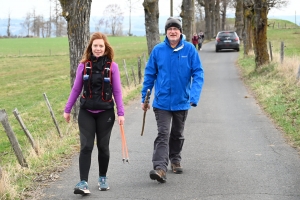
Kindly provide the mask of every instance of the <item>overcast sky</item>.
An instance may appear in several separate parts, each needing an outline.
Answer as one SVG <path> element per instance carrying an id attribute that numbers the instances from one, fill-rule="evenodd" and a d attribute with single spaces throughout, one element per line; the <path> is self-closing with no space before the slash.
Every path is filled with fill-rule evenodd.
<path id="1" fill-rule="evenodd" d="M 50 4 L 49 0 L 0 0 L 0 18 L 8 18 L 8 14 L 10 13 L 12 18 L 24 18 L 27 12 L 32 12 L 33 8 L 36 10 L 36 14 L 40 15 L 41 14 L 48 18 L 49 12 Z M 110 4 L 118 4 L 121 8 L 124 13 L 124 16 L 129 16 L 129 0 L 93 0 L 91 8 L 91 17 L 96 16 L 102 16 L 104 8 Z M 132 7 L 132 11 L 131 16 L 144 16 L 144 12 L 142 4 L 144 0 L 131 0 Z M 170 15 L 170 0 L 159 0 L 160 15 Z M 182 0 L 173 0 L 173 15 L 178 15 L 178 6 Z"/>
<path id="2" fill-rule="evenodd" d="M 46 21 L 49 18 L 50 0 L 0 0 L 0 35 L 5 35 L 6 33 L 8 16 L 10 12 L 11 19 L 18 19 L 11 23 L 11 30 L 13 34 L 20 35 L 26 34 L 20 25 L 20 21 L 23 20 L 28 12 L 32 13 L 34 8 L 36 15 L 43 15 Z M 92 0 L 90 24 L 91 31 L 95 31 L 95 27 L 99 20 L 103 15 L 104 8 L 110 4 L 118 4 L 123 12 L 124 19 L 123 24 L 123 32 L 127 33 L 129 29 L 129 0 Z M 271 18 L 283 19 L 295 22 L 300 26 L 300 0 L 289 0 L 289 4 L 285 8 L 277 9 L 272 9 L 269 13 L 268 17 Z M 131 16 L 131 30 L 134 35 L 142 36 L 145 35 L 144 16 L 144 10 L 142 4 L 144 0 L 131 0 L 132 7 Z M 170 14 L 170 0 L 159 0 L 159 29 L 162 34 L 164 31 L 164 25 L 167 18 Z M 173 16 L 179 16 L 180 7 L 182 0 L 173 0 Z M 234 10 L 227 10 L 227 17 L 234 17 Z M 109 31 L 102 29 L 106 27 L 102 27 L 101 31 Z"/>
<path id="3" fill-rule="evenodd" d="M 43 15 L 47 18 L 49 15 L 49 10 L 50 4 L 49 0 L 0 0 L 0 18 L 4 19 L 8 17 L 9 12 L 12 18 L 24 18 L 27 12 L 32 12 L 33 9 L 35 9 L 37 15 Z M 110 4 L 118 4 L 121 8 L 124 13 L 124 16 L 129 16 L 129 0 L 93 0 L 91 10 L 91 18 L 101 16 L 105 7 Z M 284 16 L 295 16 L 295 11 L 297 16 L 300 16 L 300 0 L 290 0 L 288 6 L 279 10 L 280 9 L 272 9 L 269 14 L 269 17 Z M 142 4 L 143 0 L 131 0 L 133 7 L 131 15 L 134 16 L 144 16 L 144 12 Z M 160 16 L 170 16 L 170 0 L 160 0 L 159 3 Z M 173 15 L 178 17 L 179 13 L 179 6 L 182 0 L 173 0 Z"/>

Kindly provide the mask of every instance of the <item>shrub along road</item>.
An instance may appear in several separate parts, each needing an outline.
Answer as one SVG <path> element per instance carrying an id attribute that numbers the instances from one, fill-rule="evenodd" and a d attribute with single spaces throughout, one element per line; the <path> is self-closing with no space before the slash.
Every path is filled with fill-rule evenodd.
<path id="1" fill-rule="evenodd" d="M 156 124 L 152 109 L 147 112 L 144 135 L 141 137 L 142 119 L 143 113 L 140 107 L 140 100 L 133 101 L 126 107 L 125 124 L 125 131 L 129 153 L 130 164 L 122 163 L 120 131 L 119 126 L 115 123 L 111 139 L 111 159 L 108 174 L 110 190 L 105 192 L 99 191 L 97 185 L 98 175 L 96 146 L 95 145 L 89 180 L 91 194 L 83 199 L 173 199 L 188 200 L 194 199 L 209 200 L 239 200 L 243 199 L 252 200 L 263 199 L 282 200 L 300 200 L 300 159 L 297 151 L 287 144 L 282 134 L 260 108 L 251 94 L 246 88 L 240 78 L 235 63 L 238 56 L 237 52 L 229 51 L 215 52 L 214 43 L 204 44 L 203 50 L 199 53 L 202 60 L 205 72 L 205 82 L 199 106 L 190 110 L 186 124 L 185 133 L 185 143 L 183 148 L 182 157 L 183 174 L 174 174 L 170 171 L 167 172 L 167 181 L 164 185 L 149 179 L 149 172 L 152 168 L 151 159 L 154 139 L 156 135 Z M 44 190 L 42 199 L 82 199 L 82 195 L 73 195 L 73 188 L 79 180 L 78 163 L 78 156 L 75 156 L 71 167 L 67 169 L 61 174 L 60 179 Z"/>

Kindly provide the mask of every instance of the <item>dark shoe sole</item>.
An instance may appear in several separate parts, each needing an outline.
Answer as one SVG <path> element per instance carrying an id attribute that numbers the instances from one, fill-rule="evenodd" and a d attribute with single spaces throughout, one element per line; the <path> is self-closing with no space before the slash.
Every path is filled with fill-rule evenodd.
<path id="1" fill-rule="evenodd" d="M 74 194 L 77 194 L 86 195 L 90 194 L 90 191 L 88 190 L 86 190 L 74 189 Z"/>
<path id="2" fill-rule="evenodd" d="M 100 188 L 99 186 L 99 190 L 102 191 L 107 191 L 111 188 L 107 187 L 109 188 Z"/>
<path id="3" fill-rule="evenodd" d="M 150 178 L 153 180 L 156 180 L 161 183 L 165 183 L 166 181 L 166 177 L 162 177 L 158 174 L 157 173 L 155 170 L 151 170 L 149 176 L 150 174 Z"/>

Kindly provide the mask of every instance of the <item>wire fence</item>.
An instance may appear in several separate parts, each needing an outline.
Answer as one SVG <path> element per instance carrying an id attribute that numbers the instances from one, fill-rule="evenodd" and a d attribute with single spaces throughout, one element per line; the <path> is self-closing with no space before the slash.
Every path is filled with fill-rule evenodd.
<path id="1" fill-rule="evenodd" d="M 77 130 L 77 124 L 67 123 L 63 117 L 63 108 L 68 98 L 69 93 L 64 93 L 59 95 L 55 94 L 49 94 L 45 93 L 41 94 L 39 99 L 38 99 L 30 105 L 20 105 L 11 113 L 7 113 L 5 109 L 0 110 L 0 121 L 5 130 L 0 129 L 0 136 L 8 136 L 8 140 L 2 139 L 0 141 L 7 141 L 7 143 L 0 145 L 11 146 L 11 151 L 1 152 L 0 155 L 1 158 L 5 157 L 9 160 L 15 155 L 19 164 L 23 167 L 28 167 L 26 158 L 33 149 L 36 154 L 38 154 L 48 148 L 46 146 L 40 147 L 40 141 L 49 141 L 58 139 L 68 135 L 71 130 Z M 123 67 L 119 63 L 119 68 L 126 72 L 126 82 L 122 81 L 123 91 L 127 88 L 131 88 L 133 89 L 140 85 L 142 80 L 142 66 L 145 67 L 146 63 L 146 58 L 144 53 L 142 56 L 137 59 L 137 67 L 132 65 L 128 66 L 125 60 L 123 60 Z"/>
<path id="2" fill-rule="evenodd" d="M 297 28 L 300 29 L 300 27 L 296 24 L 287 23 L 279 22 L 271 22 L 267 25 L 271 28 L 276 29 L 293 29 Z"/>

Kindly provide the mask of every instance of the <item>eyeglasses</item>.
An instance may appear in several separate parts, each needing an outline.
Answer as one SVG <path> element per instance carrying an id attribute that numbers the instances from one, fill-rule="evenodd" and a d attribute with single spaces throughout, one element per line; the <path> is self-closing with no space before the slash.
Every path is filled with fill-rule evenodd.
<path id="1" fill-rule="evenodd" d="M 175 27 L 171 27 L 166 30 L 168 31 L 179 31 L 179 29 Z"/>

